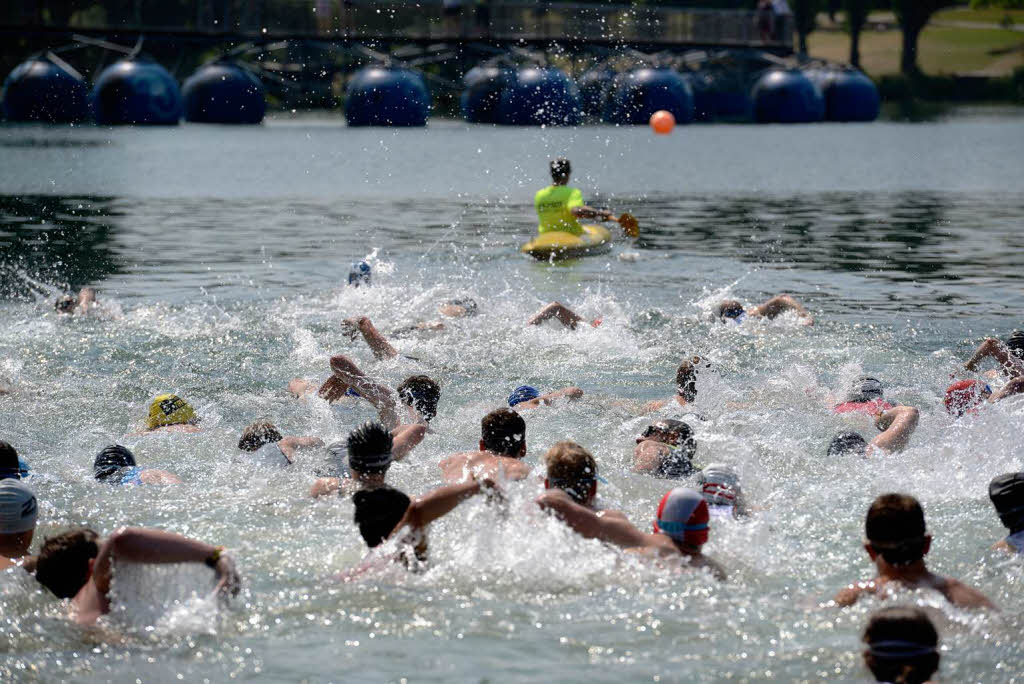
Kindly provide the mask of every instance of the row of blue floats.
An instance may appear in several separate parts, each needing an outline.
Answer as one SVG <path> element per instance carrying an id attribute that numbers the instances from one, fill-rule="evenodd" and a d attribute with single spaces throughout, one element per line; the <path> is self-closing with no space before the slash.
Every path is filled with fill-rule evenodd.
<path id="1" fill-rule="evenodd" d="M 880 100 L 875 84 L 861 72 L 845 68 L 773 69 L 762 73 L 751 89 L 727 74 L 710 72 L 681 72 L 668 68 L 646 67 L 620 72 L 593 70 L 582 75 L 578 83 L 558 68 L 539 66 L 521 67 L 476 66 L 466 74 L 460 102 L 464 118 L 469 122 L 508 125 L 579 125 L 587 116 L 620 125 L 646 124 L 654 111 L 672 111 L 678 124 L 699 120 L 750 120 L 769 123 L 804 123 L 822 121 L 872 121 L 878 116 Z M 219 61 L 202 66 L 179 87 L 175 79 L 159 63 L 143 58 L 123 59 L 103 69 L 90 89 L 79 73 L 58 58 L 43 56 L 21 63 L 5 80 L 2 97 L 3 113 L 9 121 L 79 122 L 93 118 L 101 125 L 135 124 L 174 125 L 182 118 L 192 122 L 240 124 L 260 123 L 266 111 L 264 87 L 252 71 L 232 61 Z M 359 69 L 350 80 L 345 93 L 345 114 L 350 126 L 423 126 L 432 106 L 426 79 L 417 71 L 396 67 L 373 66 Z"/>

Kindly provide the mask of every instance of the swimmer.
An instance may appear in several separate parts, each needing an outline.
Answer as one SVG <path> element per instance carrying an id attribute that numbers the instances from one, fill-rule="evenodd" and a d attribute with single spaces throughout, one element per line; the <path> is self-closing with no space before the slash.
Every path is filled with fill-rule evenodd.
<path id="1" fill-rule="evenodd" d="M 564 326 L 572 330 L 576 329 L 578 324 L 586 319 L 577 314 L 573 311 L 559 302 L 555 301 L 550 303 L 528 319 L 527 325 L 539 325 L 545 321 L 552 319 L 556 319 Z M 597 328 L 601 323 L 603 319 L 599 318 L 590 322 L 591 326 Z"/>
<path id="2" fill-rule="evenodd" d="M 977 371 L 981 362 L 987 358 L 991 358 L 999 363 L 1001 372 L 1009 378 L 1016 378 L 1024 376 L 1024 331 L 1016 330 L 1004 342 L 993 338 L 986 339 L 978 348 L 972 357 L 964 364 L 964 368 L 969 371 Z"/>
<path id="3" fill-rule="evenodd" d="M 979 408 L 986 403 L 994 403 L 1011 396 L 1024 393 L 1024 376 L 1013 378 L 999 390 L 994 393 L 989 385 L 976 380 L 964 380 L 952 383 L 946 390 L 944 400 L 944 405 L 948 413 L 956 419 L 967 414 L 976 414 Z"/>
<path id="4" fill-rule="evenodd" d="M 394 358 L 398 356 L 398 352 L 376 328 L 368 317 L 361 316 L 346 319 L 342 322 L 343 332 L 353 341 L 357 335 L 361 334 L 375 357 L 379 360 Z"/>
<path id="5" fill-rule="evenodd" d="M 106 447 L 98 453 L 94 460 L 93 468 L 94 478 L 98 481 L 113 485 L 137 485 L 148 484 L 155 485 L 180 484 L 181 480 L 174 474 L 164 470 L 138 467 L 133 453 L 124 446 L 115 444 Z"/>
<path id="6" fill-rule="evenodd" d="M 866 515 L 864 548 L 876 566 L 877 576 L 870 581 L 854 583 L 839 591 L 833 599 L 840 608 L 852 605 L 863 595 L 884 593 L 895 585 L 910 589 L 931 589 L 940 593 L 953 605 L 970 608 L 995 608 L 983 594 L 955 579 L 935 574 L 927 569 L 924 558 L 931 548 L 932 536 L 927 533 L 923 511 L 917 499 L 905 494 L 893 493 L 878 496 L 871 505 Z"/>
<path id="7" fill-rule="evenodd" d="M 458 318 L 475 316 L 478 312 L 478 305 L 474 299 L 466 297 L 455 299 L 445 301 L 439 305 L 438 311 L 441 315 L 452 318 Z"/>
<path id="8" fill-rule="evenodd" d="M 323 440 L 316 437 L 304 437 L 296 436 L 284 437 L 273 424 L 266 422 L 257 422 L 245 427 L 238 443 L 238 449 L 250 453 L 255 460 L 263 464 L 285 466 L 294 463 L 298 450 L 324 446 Z"/>
<path id="9" fill-rule="evenodd" d="M 357 288 L 361 286 L 371 286 L 372 269 L 369 263 L 363 260 L 352 263 L 348 276 L 348 285 Z"/>
<path id="10" fill-rule="evenodd" d="M 582 398 L 584 393 L 581 388 L 572 386 L 559 390 L 542 394 L 533 386 L 523 385 L 514 389 L 507 399 L 509 407 L 519 411 L 549 405 L 560 399 L 565 399 L 571 401 Z"/>
<path id="11" fill-rule="evenodd" d="M 882 411 L 886 411 L 893 408 L 892 404 L 883 399 L 883 384 L 875 378 L 868 376 L 862 376 L 853 380 L 843 401 L 833 407 L 833 413 L 840 414 L 858 412 L 873 416 Z"/>
<path id="12" fill-rule="evenodd" d="M 692 430 L 688 424 L 679 420 L 667 419 L 657 421 L 649 425 L 636 440 L 633 461 L 633 472 L 652 475 L 659 478 L 678 479 L 688 477 L 701 470 L 694 461 L 697 445 Z"/>
<path id="13" fill-rule="evenodd" d="M 571 165 L 569 159 L 557 158 L 548 163 L 553 184 L 535 193 L 534 204 L 539 219 L 538 234 L 557 231 L 579 236 L 584 234 L 583 226 L 579 223 L 579 219 L 587 219 L 605 221 L 616 221 L 614 214 L 607 210 L 594 209 L 584 204 L 581 190 L 567 186 L 571 176 Z"/>
<path id="14" fill-rule="evenodd" d="M 392 434 L 380 423 L 371 421 L 365 423 L 349 434 L 344 444 L 336 442 L 328 448 L 337 465 L 339 476 L 318 478 L 311 487 L 310 496 L 316 498 L 338 491 L 342 495 L 364 489 L 373 489 L 385 486 L 386 475 L 393 461 L 398 460 L 406 454 L 398 455 Z M 347 466 L 343 459 L 347 453 Z"/>
<path id="15" fill-rule="evenodd" d="M 736 470 L 730 464 L 716 464 L 707 465 L 699 472 L 697 477 L 699 490 L 708 505 L 710 516 L 715 519 L 728 518 L 737 518 L 747 516 L 749 512 Z"/>
<path id="16" fill-rule="evenodd" d="M 528 476 L 532 469 L 522 461 L 527 453 L 525 420 L 516 412 L 502 407 L 487 414 L 481 421 L 481 437 L 478 451 L 457 453 L 442 460 L 439 464 L 444 482 L 453 484 L 465 482 L 473 478 L 520 480 Z"/>
<path id="17" fill-rule="evenodd" d="M 625 514 L 616 510 L 605 509 L 596 505 L 598 481 L 603 481 L 598 474 L 598 467 L 594 458 L 585 448 L 572 441 L 561 441 L 552 446 L 545 454 L 546 472 L 544 483 L 545 490 L 556 489 L 563 491 L 577 504 L 596 512 L 599 516 L 626 520 Z"/>
<path id="18" fill-rule="evenodd" d="M 21 567 L 29 572 L 34 572 L 36 559 L 28 554 L 35 532 L 38 513 L 37 499 L 27 485 L 15 479 L 0 480 L 0 571 L 13 567 Z"/>
<path id="19" fill-rule="evenodd" d="M 191 405 L 177 395 L 169 393 L 159 395 L 151 401 L 145 430 L 141 432 L 132 434 L 135 436 L 160 432 L 181 432 L 192 433 L 202 431 L 198 425 L 200 419 Z"/>
<path id="20" fill-rule="evenodd" d="M 879 610 L 872 614 L 862 636 L 862 640 L 866 647 L 863 653 L 864 664 L 872 674 L 876 682 L 888 682 L 896 684 L 927 684 L 938 669 L 940 661 L 938 635 L 934 625 L 926 613 L 919 608 L 910 606 L 891 606 Z"/>
<path id="21" fill-rule="evenodd" d="M 36 572 L 37 580 L 59 598 L 71 598 L 70 615 L 78 624 L 90 625 L 111 611 L 111 589 L 114 561 L 146 564 L 203 563 L 215 571 L 215 593 L 220 596 L 237 595 L 240 588 L 240 579 L 233 560 L 220 546 L 213 546 L 175 534 L 153 529 L 121 528 L 105 539 L 101 538 L 92 529 L 77 529 L 46 539 L 39 553 Z"/>
<path id="22" fill-rule="evenodd" d="M 1009 535 L 1002 540 L 996 543 L 994 548 L 1016 554 L 1024 554 L 1024 472 L 1013 472 L 1000 475 L 992 479 L 989 486 L 989 497 L 1002 523 L 1009 531 Z"/>
<path id="23" fill-rule="evenodd" d="M 87 314 L 91 308 L 96 307 L 96 289 L 89 287 L 85 287 L 80 290 L 77 296 L 69 295 L 65 295 L 57 299 L 54 306 L 57 312 L 63 314 Z"/>
<path id="24" fill-rule="evenodd" d="M 23 479 L 29 476 L 31 471 L 28 465 L 19 455 L 15 448 L 7 442 L 0 440 L 0 480 L 11 479 Z"/>
<path id="25" fill-rule="evenodd" d="M 401 562 L 411 569 L 428 560 L 428 542 L 425 530 L 429 524 L 447 514 L 463 501 L 481 492 L 489 490 L 497 491 L 495 483 L 486 478 L 481 480 L 470 480 L 461 484 L 443 486 L 413 500 L 402 492 L 389 486 L 361 490 L 352 495 L 355 507 L 354 520 L 367 546 L 372 550 L 390 538 L 399 536 L 402 546 L 412 547 L 415 559 L 410 558 L 403 548 L 389 560 Z M 347 578 L 359 574 L 359 568 Z"/>
<path id="26" fill-rule="evenodd" d="M 644 412 L 647 413 L 660 410 L 673 403 L 679 406 L 686 407 L 695 402 L 697 397 L 697 376 L 700 369 L 711 369 L 711 363 L 699 356 L 695 355 L 682 361 L 676 370 L 676 394 L 669 400 L 657 400 L 647 403 L 644 407 Z"/>
<path id="27" fill-rule="evenodd" d="M 708 538 L 709 516 L 707 504 L 699 493 L 685 488 L 677 488 L 666 493 L 659 504 L 652 534 L 643 533 L 623 517 L 602 515 L 575 502 L 563 490 L 549 489 L 536 500 L 541 508 L 552 511 L 575 531 L 586 538 L 597 539 L 624 548 L 627 552 L 656 557 L 660 559 L 679 558 L 692 567 L 708 569 L 718 580 L 726 580 L 726 573 L 718 563 L 703 554 L 701 550 Z"/>
<path id="28" fill-rule="evenodd" d="M 856 455 L 869 456 L 877 451 L 883 453 L 895 453 L 903 450 L 907 445 L 919 422 L 919 412 L 916 408 L 905 406 L 898 406 L 877 414 L 875 424 L 880 433 L 868 443 L 859 433 L 851 431 L 840 431 L 832 438 L 827 451 L 828 456 Z"/>
<path id="29" fill-rule="evenodd" d="M 813 324 L 813 318 L 800 302 L 789 295 L 781 294 L 771 298 L 760 305 L 747 309 L 737 300 L 724 300 L 718 304 L 714 313 L 721 322 L 733 321 L 738 324 L 742 323 L 747 317 L 754 318 L 764 318 L 771 320 L 787 312 L 795 312 L 801 325 L 809 326 Z"/>

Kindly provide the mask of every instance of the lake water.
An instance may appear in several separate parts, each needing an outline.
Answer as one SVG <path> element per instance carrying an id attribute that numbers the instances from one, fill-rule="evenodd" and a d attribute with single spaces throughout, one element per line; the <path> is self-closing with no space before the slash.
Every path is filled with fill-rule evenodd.
<path id="1" fill-rule="evenodd" d="M 230 547 L 238 557 L 246 592 L 227 612 L 187 597 L 209 581 L 206 569 L 121 570 L 114 585 L 120 605 L 101 636 L 69 625 L 61 605 L 19 575 L 0 576 L 0 672 L 5 680 L 526 681 L 865 680 L 858 637 L 875 600 L 844 610 L 820 606 L 842 585 L 872 573 L 861 544 L 864 511 L 879 492 L 906 491 L 921 499 L 935 541 L 929 564 L 979 587 L 1003 610 L 989 615 L 954 610 L 926 593 L 901 598 L 928 606 L 942 633 L 943 681 L 1014 681 L 1024 669 L 1024 567 L 988 550 L 1004 533 L 986 496 L 992 476 L 1021 468 L 1022 402 L 1007 402 L 955 423 L 940 405 L 948 380 L 983 337 L 1024 327 L 1024 116 L 975 114 L 932 123 L 792 126 L 691 126 L 657 138 L 644 128 L 513 129 L 438 122 L 423 130 L 347 129 L 334 116 L 278 117 L 255 129 L 187 125 L 174 129 L 0 127 L 0 376 L 15 392 L 0 399 L 0 432 L 32 465 L 42 509 L 36 539 L 84 523 L 106 533 L 123 524 L 161 527 Z M 283 389 L 292 376 L 324 379 L 329 355 L 340 351 L 392 386 L 413 371 L 426 371 L 444 385 L 434 433 L 391 473 L 396 486 L 417 495 L 440 483 L 437 461 L 478 443 L 480 418 L 519 384 L 583 387 L 584 400 L 527 414 L 530 464 L 558 439 L 575 439 L 593 451 L 606 480 L 601 498 L 645 529 L 669 483 L 631 473 L 632 438 L 648 423 L 641 402 L 671 395 L 679 358 L 699 352 L 715 364 L 699 381 L 698 459 L 736 464 L 756 512 L 749 522 L 715 524 L 706 551 L 730 570 L 728 582 L 658 571 L 575 535 L 533 509 L 533 488 L 512 486 L 507 516 L 479 501 L 468 502 L 431 528 L 432 567 L 422 576 L 393 572 L 356 584 L 338 584 L 331 576 L 358 563 L 364 551 L 345 499 L 309 500 L 314 457 L 283 473 L 236 462 L 240 430 L 266 417 L 287 433 L 338 439 L 374 413 L 367 405 L 293 401 Z M 555 266 L 527 260 L 516 249 L 533 232 L 532 194 L 546 183 L 546 161 L 568 155 L 589 203 L 635 213 L 642 237 L 604 255 Z M 861 372 L 883 379 L 887 396 L 922 409 L 921 423 L 905 453 L 867 461 L 826 459 L 827 440 L 841 426 L 870 434 L 871 424 L 833 418 L 829 404 Z M 110 489 L 89 479 L 94 453 L 114 440 L 132 447 L 141 464 L 172 470 L 186 482 L 175 488 Z M 754 303 L 780 291 L 799 297 L 817 317 L 810 329 L 788 321 L 729 328 L 709 321 L 709 308 L 726 295 Z M 204 417 L 202 434 L 137 438 L 151 397 L 167 390 L 186 396 Z M 380 362 L 340 333 L 343 318 L 367 314 L 409 359 Z M 603 323 L 598 329 L 525 328 L 527 316 L 554 298 Z M 432 335 L 400 330 L 435 316 L 440 300 L 473 296 L 481 312 Z M 60 318 L 51 309 L 58 292 L 88 284 L 98 288 L 103 306 L 95 317 Z M 375 287 L 344 288 L 349 263 L 363 257 L 375 265 Z"/>

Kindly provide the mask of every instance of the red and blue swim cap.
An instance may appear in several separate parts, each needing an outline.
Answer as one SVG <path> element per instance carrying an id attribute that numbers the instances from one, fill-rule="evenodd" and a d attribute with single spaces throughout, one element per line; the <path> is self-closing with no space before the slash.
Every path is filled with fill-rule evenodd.
<path id="1" fill-rule="evenodd" d="M 698 547 L 707 542 L 709 532 L 709 510 L 705 500 L 701 494 L 691 489 L 679 487 L 671 490 L 663 496 L 659 504 L 653 526 L 654 532 L 663 534 L 689 545 Z"/>
<path id="2" fill-rule="evenodd" d="M 982 404 L 991 393 L 990 387 L 976 380 L 962 380 L 954 383 L 948 387 L 945 393 L 944 404 L 947 411 L 954 417 L 959 417 L 975 409 L 978 405 Z"/>

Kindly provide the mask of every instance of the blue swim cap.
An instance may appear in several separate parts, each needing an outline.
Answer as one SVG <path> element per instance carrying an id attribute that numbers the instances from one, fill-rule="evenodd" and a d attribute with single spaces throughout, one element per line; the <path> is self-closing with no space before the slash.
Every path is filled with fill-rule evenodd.
<path id="1" fill-rule="evenodd" d="M 515 388 L 508 398 L 508 404 L 511 408 L 520 403 L 534 399 L 540 396 L 539 390 L 531 386 L 524 385 Z"/>
<path id="2" fill-rule="evenodd" d="M 352 264 L 348 277 L 348 284 L 357 287 L 361 285 L 369 285 L 371 281 L 371 276 L 372 270 L 370 264 L 362 260 Z"/>
<path id="3" fill-rule="evenodd" d="M 354 397 L 357 398 L 361 397 L 361 393 L 350 387 L 347 388 L 344 396 Z"/>

